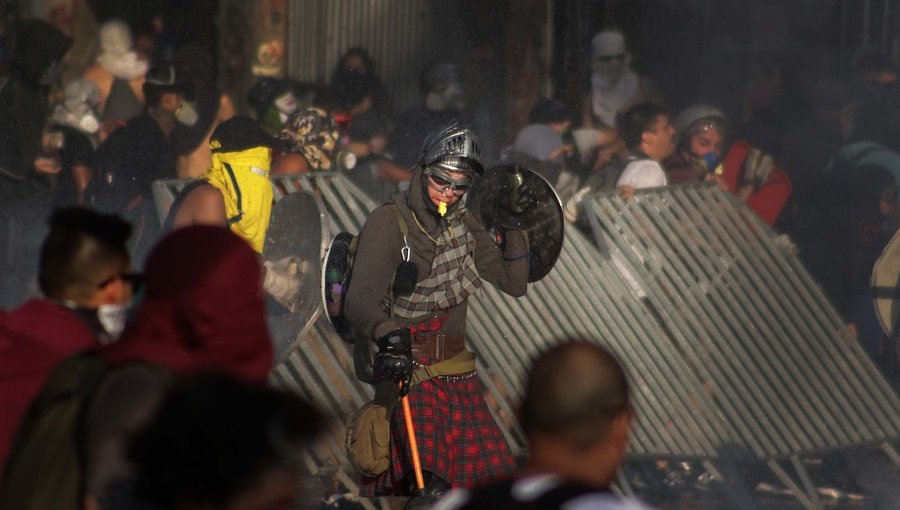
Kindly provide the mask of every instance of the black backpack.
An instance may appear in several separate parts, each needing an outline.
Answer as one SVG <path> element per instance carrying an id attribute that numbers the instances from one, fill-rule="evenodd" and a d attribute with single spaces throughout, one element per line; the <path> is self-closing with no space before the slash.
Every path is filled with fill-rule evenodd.
<path id="1" fill-rule="evenodd" d="M 165 390 L 172 375 L 161 366 L 140 362 L 111 365 L 96 352 L 88 351 L 73 355 L 56 366 L 18 426 L 0 483 L 0 508 L 22 510 L 79 510 L 83 508 L 88 491 L 88 443 L 89 439 L 88 414 L 98 395 L 114 388 L 131 388 L 135 380 L 146 381 L 149 374 L 153 392 Z M 146 403 L 146 388 L 141 388 L 144 392 L 130 396 L 131 402 Z M 134 378 L 135 374 L 142 374 L 138 380 Z M 120 416 L 112 420 L 124 419 Z"/>
<path id="2" fill-rule="evenodd" d="M 375 384 L 372 372 L 372 359 L 368 340 L 359 334 L 355 333 L 344 315 L 345 300 L 351 281 L 358 243 L 358 237 L 347 232 L 340 232 L 332 240 L 326 253 L 322 276 L 323 299 L 328 317 L 335 330 L 341 338 L 354 345 L 354 368 L 358 379 L 369 384 Z M 418 276 L 415 264 L 405 260 L 395 269 L 390 290 L 391 295 L 407 295 L 413 291 Z M 400 231 L 405 240 L 408 236 L 408 225 L 395 205 L 390 205 L 397 218 Z M 407 245 L 403 250 L 409 250 Z"/>
<path id="3" fill-rule="evenodd" d="M 110 369 L 109 364 L 97 354 L 88 352 L 75 355 L 65 360 L 56 367 L 18 426 L 4 469 L 0 494 L 0 508 L 22 510 L 43 510 L 51 508 L 58 510 L 78 510 L 83 508 L 86 484 L 86 467 L 83 417 L 92 395 Z"/>

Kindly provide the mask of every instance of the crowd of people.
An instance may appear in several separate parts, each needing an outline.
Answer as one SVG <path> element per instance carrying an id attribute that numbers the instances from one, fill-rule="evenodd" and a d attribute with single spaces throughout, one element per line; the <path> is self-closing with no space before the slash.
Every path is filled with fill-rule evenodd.
<path id="1" fill-rule="evenodd" d="M 822 81 L 811 90 L 809 117 L 778 128 L 777 87 L 777 66 L 760 65 L 766 95 L 753 88 L 742 119 L 729 119 L 721 106 L 698 102 L 676 113 L 668 109 L 665 93 L 632 69 L 626 39 L 618 30 L 602 30 L 591 41 L 590 81 L 580 105 L 549 98 L 536 102 L 526 125 L 500 154 L 484 154 L 477 135 L 468 125 L 464 90 L 453 62 L 433 61 L 422 71 L 423 105 L 398 113 L 365 48 L 351 48 L 341 57 L 327 87 L 273 77 L 260 78 L 247 93 L 252 115 L 242 115 L 235 100 L 216 86 L 213 56 L 188 43 L 166 61 L 135 46 L 127 24 L 113 20 L 101 26 L 97 58 L 63 83 L 56 71 L 72 41 L 44 21 L 27 19 L 16 26 L 10 52 L 0 52 L 0 204 L 8 219 L 0 227 L 0 238 L 20 245 L 19 260 L 2 268 L 11 275 L 0 284 L 11 312 L 0 311 L 0 460 L 7 462 L 0 483 L 0 507 L 36 509 L 65 494 L 73 508 L 225 508 L 244 501 L 266 508 L 288 508 L 295 502 L 301 452 L 329 425 L 328 417 L 298 397 L 265 386 L 274 359 L 265 317 L 268 298 L 288 309 L 299 289 L 285 268 L 289 261 L 268 259 L 264 250 L 274 197 L 270 177 L 308 172 L 342 172 L 378 204 L 359 235 L 355 277 L 347 295 L 346 316 L 355 331 L 375 348 L 376 402 L 384 405 L 392 434 L 387 468 L 362 479 L 363 495 L 416 495 L 424 505 L 449 492 L 440 508 L 607 506 L 611 508 L 644 508 L 609 492 L 614 471 L 624 457 L 632 415 L 624 368 L 594 341 L 577 340 L 552 349 L 537 360 L 527 383 L 521 419 L 531 451 L 525 471 L 519 472 L 490 410 L 465 341 L 467 298 L 486 282 L 515 298 L 527 293 L 529 243 L 539 242 L 520 230 L 487 231 L 467 208 L 466 194 L 490 162 L 512 162 L 533 169 L 553 185 L 564 204 L 566 221 L 585 226 L 581 203 L 594 193 L 616 193 L 624 200 L 639 200 L 643 189 L 709 181 L 735 196 L 766 223 L 788 237 L 857 339 L 886 371 L 897 371 L 896 345 L 877 325 L 869 282 L 874 262 L 898 226 L 896 204 L 900 175 L 894 95 L 897 75 L 889 60 L 876 55 L 858 59 L 853 82 Z M 188 180 L 161 222 L 152 183 L 170 178 Z M 415 461 L 398 399 L 411 397 L 419 453 Z M 67 419 L 79 434 L 53 439 L 43 421 Z M 18 306 L 34 280 L 41 296 Z M 35 218 L 50 215 L 49 231 L 37 250 L 43 232 Z M 37 275 L 22 268 L 37 259 Z M 497 478 L 506 482 L 473 489 Z"/>

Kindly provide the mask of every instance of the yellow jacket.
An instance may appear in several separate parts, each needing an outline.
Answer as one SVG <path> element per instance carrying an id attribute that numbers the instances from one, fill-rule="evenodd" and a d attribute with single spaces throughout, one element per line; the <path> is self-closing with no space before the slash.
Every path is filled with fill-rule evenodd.
<path id="1" fill-rule="evenodd" d="M 269 178 L 271 160 L 269 148 L 258 147 L 239 152 L 212 153 L 212 165 L 202 178 L 220 191 L 224 197 L 227 222 L 232 231 L 249 242 L 254 251 L 262 253 L 274 198 L 272 185 Z"/>

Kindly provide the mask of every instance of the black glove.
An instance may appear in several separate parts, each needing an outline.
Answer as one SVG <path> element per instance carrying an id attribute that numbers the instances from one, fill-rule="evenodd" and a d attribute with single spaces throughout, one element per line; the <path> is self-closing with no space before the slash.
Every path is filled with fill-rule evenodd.
<path id="1" fill-rule="evenodd" d="M 508 211 L 514 214 L 520 214 L 526 211 L 536 203 L 536 199 L 534 191 L 525 183 L 523 174 L 517 172 L 510 175 L 510 184 L 508 200 Z"/>
<path id="2" fill-rule="evenodd" d="M 376 340 L 378 351 L 375 356 L 375 369 L 376 379 L 382 381 L 390 381 L 401 384 L 400 393 L 401 397 L 407 394 L 413 369 L 411 342 L 411 335 L 409 329 L 396 329 Z"/>

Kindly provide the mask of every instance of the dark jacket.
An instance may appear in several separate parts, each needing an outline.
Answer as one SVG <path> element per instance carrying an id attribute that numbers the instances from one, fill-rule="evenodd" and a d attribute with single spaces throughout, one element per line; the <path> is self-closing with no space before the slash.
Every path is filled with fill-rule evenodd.
<path id="1" fill-rule="evenodd" d="M 131 119 L 125 127 L 117 129 L 97 148 L 94 157 L 96 172 L 89 186 L 88 193 L 94 206 L 102 210 L 117 213 L 123 213 L 136 198 L 152 199 L 152 191 L 151 184 L 156 180 L 177 178 L 177 159 L 171 139 L 166 136 L 155 119 L 145 113 Z"/>
<path id="2" fill-rule="evenodd" d="M 0 465 L 7 455 L 16 429 L 31 401 L 39 392 L 55 364 L 75 352 L 99 346 L 99 342 L 86 323 L 70 309 L 45 299 L 34 299 L 0 320 Z"/>
<path id="3" fill-rule="evenodd" d="M 28 20 L 17 26 L 18 35 L 16 53 L 11 71 L 0 78 L 0 174 L 17 180 L 35 178 L 34 160 L 40 152 L 42 131 L 49 112 L 48 97 L 49 87 L 40 83 L 41 78 L 53 64 L 59 62 L 72 44 L 72 40 L 42 20 Z"/>

